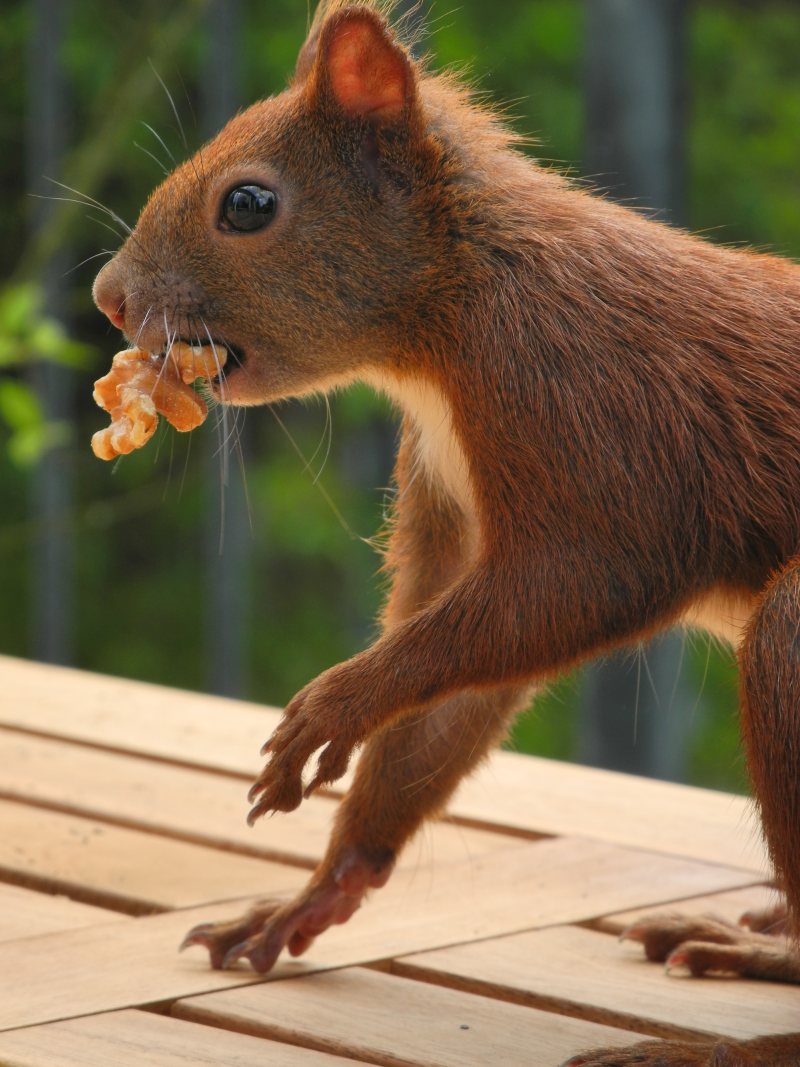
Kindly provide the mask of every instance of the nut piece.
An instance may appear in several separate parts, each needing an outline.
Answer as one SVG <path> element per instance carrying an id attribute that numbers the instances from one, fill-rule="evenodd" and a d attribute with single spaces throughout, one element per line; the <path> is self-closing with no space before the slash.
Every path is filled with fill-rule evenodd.
<path id="1" fill-rule="evenodd" d="M 111 425 L 92 435 L 92 450 L 99 459 L 110 460 L 140 448 L 150 439 L 158 425 L 158 414 L 164 415 L 175 428 L 183 432 L 192 430 L 203 422 L 207 414 L 206 403 L 188 384 L 201 377 L 208 378 L 220 373 L 227 357 L 226 350 L 218 346 L 191 346 L 178 342 L 172 346 L 166 356 L 153 355 L 140 349 L 129 349 L 115 355 L 110 372 L 95 383 L 94 398 L 97 404 L 111 414 Z"/>
<path id="2" fill-rule="evenodd" d="M 200 346 L 192 346 L 180 341 L 174 343 L 170 349 L 169 356 L 175 365 L 182 380 L 185 384 L 190 384 L 198 378 L 211 379 L 220 373 L 227 360 L 227 350 L 221 346 L 209 344 Z"/>

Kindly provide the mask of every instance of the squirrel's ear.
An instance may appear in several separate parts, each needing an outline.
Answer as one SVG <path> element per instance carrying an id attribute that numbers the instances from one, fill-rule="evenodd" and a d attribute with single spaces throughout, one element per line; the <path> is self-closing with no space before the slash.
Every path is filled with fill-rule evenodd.
<path id="1" fill-rule="evenodd" d="M 324 95 L 348 116 L 362 118 L 379 125 L 396 122 L 413 102 L 416 91 L 415 76 L 411 60 L 403 48 L 394 40 L 381 16 L 371 9 L 355 6 L 338 12 L 328 18 L 305 44 L 298 60 L 296 78 L 308 77 L 310 91 L 317 96 Z"/>

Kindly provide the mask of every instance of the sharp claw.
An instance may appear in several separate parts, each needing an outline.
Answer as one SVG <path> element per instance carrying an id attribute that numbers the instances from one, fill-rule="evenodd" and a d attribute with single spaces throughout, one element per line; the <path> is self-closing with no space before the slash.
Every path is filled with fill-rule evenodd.
<path id="1" fill-rule="evenodd" d="M 260 937 L 257 944 L 253 945 L 247 955 L 254 970 L 261 974 L 265 974 L 273 968 L 285 944 L 284 939 L 273 935 L 267 938 Z"/>
<path id="2" fill-rule="evenodd" d="M 643 942 L 644 940 L 644 935 L 641 926 L 633 924 L 623 930 L 619 935 L 619 941 L 622 942 L 628 940 Z"/>
<path id="3" fill-rule="evenodd" d="M 211 939 L 209 936 L 212 932 L 213 928 L 213 924 L 209 923 L 202 923 L 194 927 L 186 934 L 179 947 L 180 952 L 191 946 L 198 945 L 208 947 Z"/>
<path id="4" fill-rule="evenodd" d="M 316 775 L 307 786 L 303 789 L 303 797 L 307 799 L 324 783 L 320 775 Z"/>
<path id="5" fill-rule="evenodd" d="M 266 756 L 270 751 L 272 747 L 275 737 L 274 733 L 261 747 L 260 752 L 261 756 Z"/>
<path id="6" fill-rule="evenodd" d="M 682 949 L 675 949 L 668 957 L 665 963 L 665 970 L 668 975 L 675 969 L 689 967 L 689 955 L 687 951 Z"/>
<path id="7" fill-rule="evenodd" d="M 258 796 L 265 788 L 265 784 L 259 779 L 252 785 L 248 791 L 247 798 L 251 804 L 255 801 Z"/>
<path id="8" fill-rule="evenodd" d="M 260 804 L 256 804 L 250 811 L 247 816 L 247 824 L 251 827 L 253 827 L 258 819 L 264 814 L 266 809 Z"/>
<path id="9" fill-rule="evenodd" d="M 230 948 L 225 954 L 221 961 L 220 969 L 226 970 L 230 968 L 241 959 L 247 956 L 248 952 L 248 941 L 242 941 Z"/>

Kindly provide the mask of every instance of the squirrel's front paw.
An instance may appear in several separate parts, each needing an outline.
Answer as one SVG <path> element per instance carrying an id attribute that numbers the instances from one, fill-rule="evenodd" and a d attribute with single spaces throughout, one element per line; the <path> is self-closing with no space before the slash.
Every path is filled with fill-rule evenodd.
<path id="1" fill-rule="evenodd" d="M 249 960 L 254 970 L 262 974 L 271 971 L 283 949 L 287 949 L 292 956 L 302 955 L 313 942 L 316 936 L 332 924 L 345 922 L 360 905 L 361 897 L 347 896 L 335 886 L 308 895 L 295 902 L 282 905 L 271 903 L 259 904 L 240 920 L 227 923 L 207 923 L 196 926 L 185 937 L 180 949 L 199 944 L 208 950 L 212 966 L 216 969 L 229 969 L 242 959 Z"/>
<path id="2" fill-rule="evenodd" d="M 285 903 L 266 901 L 258 904 L 238 920 L 219 923 L 203 923 L 193 928 L 185 937 L 180 949 L 199 944 L 208 950 L 212 967 L 226 970 L 242 959 L 248 959 L 255 970 L 262 974 L 271 970 L 284 948 L 294 957 L 303 954 L 318 936 L 331 926 L 344 923 L 356 912 L 368 890 L 382 887 L 388 880 L 394 865 L 394 853 L 388 849 L 370 850 L 357 846 L 350 846 L 342 851 L 295 900 Z"/>
<path id="3" fill-rule="evenodd" d="M 249 798 L 254 805 L 248 817 L 250 824 L 266 812 L 295 810 L 302 800 L 321 785 L 335 781 L 345 773 L 354 749 L 366 736 L 357 714 L 357 693 L 350 677 L 347 663 L 326 671 L 297 694 L 286 708 L 281 722 L 262 750 L 270 759 L 250 791 Z M 308 785 L 303 787 L 302 773 L 310 757 L 321 747 L 316 772 Z"/>

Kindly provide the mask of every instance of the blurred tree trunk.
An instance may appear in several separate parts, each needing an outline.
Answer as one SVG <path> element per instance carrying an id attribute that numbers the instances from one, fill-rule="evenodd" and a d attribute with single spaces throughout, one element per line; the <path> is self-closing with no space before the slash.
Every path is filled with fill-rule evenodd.
<path id="1" fill-rule="evenodd" d="M 656 211 L 658 216 L 680 224 L 685 218 L 684 173 L 687 0 L 587 0 L 585 9 L 586 91 L 585 174 L 614 197 Z M 588 668 L 584 684 L 578 758 L 585 763 L 675 780 L 685 779 L 692 701 L 682 674 L 683 636 L 673 631 L 648 645 L 640 658 L 621 654 Z"/>
<path id="2" fill-rule="evenodd" d="M 249 598 L 252 581 L 252 542 L 245 486 L 245 466 L 248 453 L 243 411 L 228 408 L 226 421 L 222 420 L 220 409 L 212 409 L 206 428 L 208 495 L 206 509 L 206 559 L 207 603 L 206 626 L 210 688 L 214 693 L 242 698 L 248 691 L 248 636 Z M 204 136 L 209 137 L 216 133 L 242 104 L 241 59 L 242 0 L 211 0 L 206 17 L 207 57 L 206 70 L 199 78 L 201 89 L 201 118 Z"/>
<path id="3" fill-rule="evenodd" d="M 65 663 L 71 659 L 73 639 L 71 624 L 73 601 L 73 545 L 70 530 L 73 478 L 67 447 L 53 447 L 37 462 L 32 481 L 31 507 L 36 531 L 32 554 L 31 613 L 31 645 L 34 657 L 47 661 Z M 59 192 L 46 178 L 59 178 L 67 136 L 68 86 L 60 52 L 69 11 L 67 0 L 31 0 L 32 29 L 27 58 L 28 79 L 27 148 L 28 191 L 39 196 L 51 197 Z M 43 360 L 32 367 L 31 381 L 46 419 L 73 423 L 72 373 L 67 369 Z M 61 247 L 47 260 L 39 274 L 47 316 L 63 320 L 64 289 L 63 280 L 67 250 Z M 31 200 L 31 237 L 47 227 L 55 211 L 51 200 Z"/>

